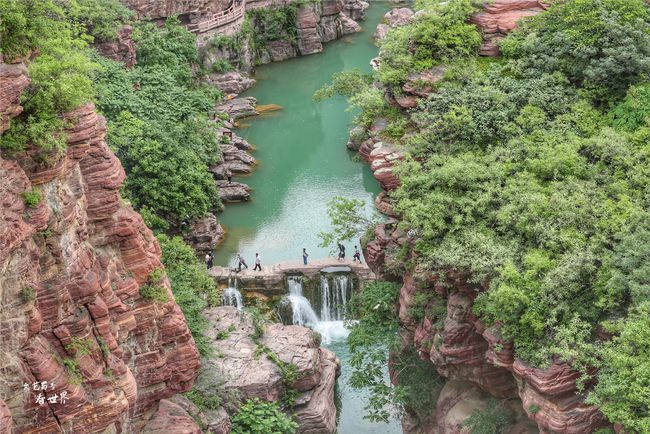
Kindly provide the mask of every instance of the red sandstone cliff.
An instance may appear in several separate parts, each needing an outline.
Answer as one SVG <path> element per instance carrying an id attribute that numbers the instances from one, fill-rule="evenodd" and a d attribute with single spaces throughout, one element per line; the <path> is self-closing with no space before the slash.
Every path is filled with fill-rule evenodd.
<path id="1" fill-rule="evenodd" d="M 0 432 L 94 432 L 106 429 L 116 432 L 141 430 L 161 399 L 191 389 L 199 364 L 199 356 L 180 308 L 174 302 L 166 278 L 163 284 L 169 296 L 166 303 L 155 303 L 141 298 L 139 291 L 153 269 L 161 267 L 159 245 L 139 215 L 120 198 L 119 190 L 125 176 L 120 162 L 105 144 L 105 120 L 97 115 L 93 105 L 87 105 L 65 115 L 70 124 L 67 152 L 54 166 L 45 166 L 37 162 L 33 149 L 14 159 L 0 158 L 0 358 Z M 29 82 L 21 67 L 0 64 L 0 134 L 7 129 L 11 118 L 22 112 L 18 97 Z M 39 392 L 32 389 L 33 382 L 48 382 L 47 398 L 67 392 L 67 403 L 36 403 Z M 21 194 L 32 189 L 42 193 L 41 203 L 27 209 Z"/>

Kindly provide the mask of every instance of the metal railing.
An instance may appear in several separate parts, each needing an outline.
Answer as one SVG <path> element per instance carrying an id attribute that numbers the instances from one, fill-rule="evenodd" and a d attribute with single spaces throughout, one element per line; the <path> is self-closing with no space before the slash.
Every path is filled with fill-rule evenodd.
<path id="1" fill-rule="evenodd" d="M 216 13 L 211 17 L 209 19 L 200 21 L 196 23 L 190 23 L 187 27 L 190 32 L 201 33 L 233 23 L 243 17 L 245 13 L 245 1 L 243 0 L 237 4 L 234 0 L 226 10 Z"/>

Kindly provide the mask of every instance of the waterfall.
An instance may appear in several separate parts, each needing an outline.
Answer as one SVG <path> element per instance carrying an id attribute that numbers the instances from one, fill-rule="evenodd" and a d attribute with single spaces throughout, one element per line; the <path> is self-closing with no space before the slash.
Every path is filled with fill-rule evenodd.
<path id="1" fill-rule="evenodd" d="M 330 321 L 331 319 L 330 308 L 331 310 L 330 303 L 330 296 L 329 280 L 325 275 L 321 275 L 321 286 L 320 284 L 321 292 L 321 313 L 320 318 L 324 321 Z"/>
<path id="2" fill-rule="evenodd" d="M 303 294 L 303 284 L 301 276 L 289 276 L 287 280 L 289 293 L 285 296 L 278 306 L 277 312 L 284 324 L 289 324 L 305 326 L 312 328 L 321 334 L 323 343 L 327 344 L 333 341 L 346 338 L 349 333 L 344 324 L 344 318 L 346 306 L 352 294 L 353 282 L 349 276 L 338 274 L 334 275 L 322 274 L 320 282 L 320 318 L 313 309 L 310 302 Z"/>
<path id="3" fill-rule="evenodd" d="M 332 279 L 334 288 L 330 288 L 329 279 L 326 275 L 321 275 L 321 283 L 320 287 L 321 291 L 321 312 L 320 319 L 323 321 L 330 321 L 334 320 L 339 321 L 344 319 L 347 304 L 352 294 L 353 288 L 353 281 L 346 275 L 334 275 Z"/>
<path id="4" fill-rule="evenodd" d="M 289 294 L 287 298 L 291 306 L 292 314 L 292 324 L 296 325 L 313 327 L 317 324 L 319 320 L 308 299 L 303 295 L 302 278 L 297 276 L 288 277 Z"/>
<path id="5" fill-rule="evenodd" d="M 225 289 L 222 295 L 222 305 L 227 306 L 233 306 L 240 310 L 244 307 L 242 293 L 237 289 L 237 279 L 230 276 L 228 283 L 228 288 Z"/>

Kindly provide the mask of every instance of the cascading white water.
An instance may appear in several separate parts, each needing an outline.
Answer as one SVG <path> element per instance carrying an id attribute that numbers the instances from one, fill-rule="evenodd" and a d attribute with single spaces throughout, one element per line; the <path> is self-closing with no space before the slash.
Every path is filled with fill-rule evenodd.
<path id="1" fill-rule="evenodd" d="M 303 295 L 302 282 L 302 278 L 298 276 L 288 276 L 289 295 L 287 297 L 291 305 L 292 313 L 292 324 L 297 325 L 315 327 L 319 321 L 317 316 L 312 307 L 308 299 Z"/>
<path id="2" fill-rule="evenodd" d="M 346 275 L 334 275 L 332 278 L 334 288 L 330 288 L 329 279 L 326 275 L 321 275 L 321 313 L 320 318 L 322 321 L 343 320 L 345 316 L 346 305 L 351 296 L 353 288 L 353 281 Z"/>
<path id="3" fill-rule="evenodd" d="M 228 284 L 228 288 L 225 289 L 222 295 L 222 305 L 227 306 L 233 306 L 240 310 L 243 308 L 243 298 L 241 293 L 237 287 L 237 279 L 230 276 Z"/>
<path id="4" fill-rule="evenodd" d="M 290 309 L 291 324 L 305 326 L 312 328 L 320 333 L 322 337 L 322 342 L 326 344 L 346 338 L 349 332 L 344 323 L 345 310 L 353 289 L 353 281 L 346 275 L 332 275 L 329 279 L 327 275 L 321 275 L 320 297 L 321 301 L 320 318 L 316 314 L 311 305 L 310 301 L 303 295 L 302 276 L 289 276 L 287 280 L 289 293 L 279 305 L 278 312 L 285 324 L 289 323 L 289 307 Z M 332 285 L 330 286 L 330 278 L 332 279 Z"/>

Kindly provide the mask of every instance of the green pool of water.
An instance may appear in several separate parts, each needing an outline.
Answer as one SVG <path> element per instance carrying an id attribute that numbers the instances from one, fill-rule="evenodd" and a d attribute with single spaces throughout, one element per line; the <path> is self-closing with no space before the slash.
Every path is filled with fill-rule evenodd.
<path id="1" fill-rule="evenodd" d="M 259 252 L 264 264 L 301 259 L 302 248 L 306 248 L 312 259 L 328 256 L 329 249 L 319 248 L 319 232 L 329 230 L 330 224 L 326 211 L 327 202 L 336 195 L 366 200 L 368 212 L 372 212 L 372 201 L 380 189 L 367 165 L 354 159 L 354 155 L 345 149 L 353 114 L 347 111 L 347 102 L 341 97 L 318 103 L 312 101 L 313 93 L 330 80 L 333 73 L 356 68 L 370 72 L 369 60 L 377 55 L 377 47 L 373 44 L 372 35 L 380 19 L 389 8 L 388 4 L 375 2 L 367 12 L 367 19 L 362 23 L 364 31 L 327 44 L 324 53 L 289 60 L 260 67 L 255 74 L 258 84 L 243 96 L 255 96 L 260 104 L 279 104 L 284 110 L 241 121 L 246 126 L 236 132 L 258 148 L 253 154 L 260 164 L 251 176 L 234 178 L 251 186 L 252 192 L 251 201 L 239 204 L 228 204 L 219 218 L 228 231 L 224 243 L 216 250 L 215 263 L 222 265 L 233 265 L 236 253 L 240 251 L 250 266 L 254 261 L 255 252 Z M 352 255 L 354 242 L 347 245 L 347 252 Z"/>

